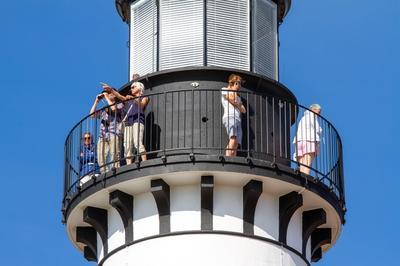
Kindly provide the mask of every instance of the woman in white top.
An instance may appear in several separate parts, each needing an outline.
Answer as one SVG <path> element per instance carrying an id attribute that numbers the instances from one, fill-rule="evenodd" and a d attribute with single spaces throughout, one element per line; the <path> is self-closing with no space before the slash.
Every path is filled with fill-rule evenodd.
<path id="1" fill-rule="evenodd" d="M 321 112 L 321 106 L 317 104 L 310 105 L 310 111 L 306 110 L 298 125 L 297 132 L 293 142 L 296 144 L 296 159 L 300 164 L 300 172 L 310 175 L 310 167 L 319 151 L 320 137 L 322 130 L 318 122 L 318 116 Z"/>
<path id="2" fill-rule="evenodd" d="M 246 113 L 246 109 L 242 103 L 240 98 L 237 93 L 237 92 L 241 87 L 243 79 L 238 75 L 232 73 L 229 77 L 228 82 L 229 84 L 227 88 L 222 88 L 221 97 L 221 102 L 223 106 L 224 112 L 222 122 L 226 128 L 229 139 L 225 152 L 225 156 L 236 156 L 237 152 L 238 145 L 241 145 L 242 133 L 241 117 L 241 113 Z"/>

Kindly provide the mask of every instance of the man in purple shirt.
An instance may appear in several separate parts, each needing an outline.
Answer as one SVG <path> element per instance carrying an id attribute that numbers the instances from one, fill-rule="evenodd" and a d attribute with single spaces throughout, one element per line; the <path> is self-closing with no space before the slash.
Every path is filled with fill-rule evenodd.
<path id="1" fill-rule="evenodd" d="M 101 173 L 105 172 L 112 167 L 118 168 L 120 164 L 120 141 L 121 133 L 120 124 L 122 120 L 122 111 L 124 107 L 122 103 L 116 103 L 116 97 L 112 94 L 106 93 L 108 92 L 104 92 L 98 95 L 97 95 L 94 103 L 90 111 L 92 118 L 97 118 L 101 120 L 100 128 L 100 132 L 97 144 L 97 158 Z M 103 98 L 107 101 L 108 107 L 100 110 L 96 111 L 96 108 L 98 104 Z"/>
<path id="2" fill-rule="evenodd" d="M 142 161 L 147 161 L 147 156 L 145 147 L 143 143 L 145 116 L 144 111 L 149 101 L 149 97 L 143 96 L 144 92 L 144 85 L 140 82 L 134 82 L 131 86 L 130 94 L 125 96 L 121 94 L 116 90 L 107 85 L 103 85 L 103 89 L 109 93 L 109 95 L 113 95 L 119 99 L 119 100 L 124 101 L 125 108 L 124 117 L 122 121 L 124 124 L 124 148 L 127 165 L 133 163 L 134 159 L 134 150 L 135 148 L 138 156 L 140 154 Z"/>

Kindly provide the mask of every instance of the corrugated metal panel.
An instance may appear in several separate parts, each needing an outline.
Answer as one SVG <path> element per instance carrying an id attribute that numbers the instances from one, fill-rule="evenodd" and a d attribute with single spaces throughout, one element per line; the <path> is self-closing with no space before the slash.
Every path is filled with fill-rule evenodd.
<path id="1" fill-rule="evenodd" d="M 278 79 L 278 48 L 277 25 L 277 5 L 273 2 L 269 0 L 254 0 L 253 29 L 252 27 L 253 33 L 253 71 L 255 72 L 276 80 Z"/>
<path id="2" fill-rule="evenodd" d="M 204 48 L 204 2 L 201 0 L 160 0 L 160 70 L 168 69 L 187 66 L 203 66 Z"/>
<path id="3" fill-rule="evenodd" d="M 250 71 L 249 30 L 249 0 L 207 0 L 207 65 L 212 66 L 217 66 L 233 68 Z"/>
<path id="4" fill-rule="evenodd" d="M 156 0 L 141 0 L 131 5 L 131 15 L 130 60 L 130 78 L 135 73 L 140 75 L 144 75 L 156 71 L 157 49 L 157 11 Z"/>

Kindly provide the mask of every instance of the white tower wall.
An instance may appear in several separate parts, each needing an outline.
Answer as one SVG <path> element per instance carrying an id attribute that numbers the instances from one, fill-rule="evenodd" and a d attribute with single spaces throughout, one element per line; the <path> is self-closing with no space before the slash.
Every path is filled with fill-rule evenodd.
<path id="1" fill-rule="evenodd" d="M 138 195 L 134 201 L 134 218 L 133 222 L 134 236 L 134 240 L 135 240 L 159 234 L 159 223 L 157 207 L 153 198 L 150 192 L 146 192 Z"/>
<path id="2" fill-rule="evenodd" d="M 123 266 L 144 265 L 164 265 L 171 266 L 182 265 L 203 266 L 240 265 L 245 266 L 249 265 L 254 266 L 305 266 L 308 264 L 294 253 L 282 247 L 259 240 L 237 236 L 210 234 L 196 235 L 198 234 L 189 234 L 174 236 L 157 238 L 148 241 L 144 241 L 119 251 L 110 257 L 103 265 L 108 266 L 125 265 Z"/>
<path id="3" fill-rule="evenodd" d="M 261 236 L 275 240 L 278 240 L 279 236 L 279 232 L 278 228 L 279 222 L 279 203 L 277 198 L 270 194 L 263 193 L 260 197 L 256 208 L 255 217 L 254 230 L 255 234 Z M 268 215 L 264 214 L 268 213 Z"/>

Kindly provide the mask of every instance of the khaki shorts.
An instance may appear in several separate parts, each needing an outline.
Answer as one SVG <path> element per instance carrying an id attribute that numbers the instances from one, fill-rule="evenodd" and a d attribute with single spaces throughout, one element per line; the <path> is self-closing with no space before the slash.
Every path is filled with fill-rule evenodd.
<path id="1" fill-rule="evenodd" d="M 143 144 L 144 126 L 143 124 L 139 123 L 135 123 L 131 126 L 125 126 L 124 131 L 124 154 L 126 158 L 132 157 L 134 155 L 134 151 L 135 149 L 139 151 L 139 153 L 143 153 L 146 152 L 145 148 Z"/>

